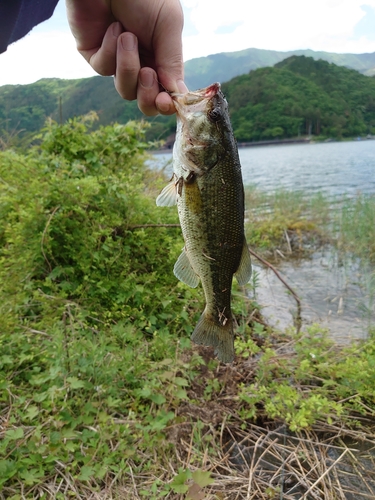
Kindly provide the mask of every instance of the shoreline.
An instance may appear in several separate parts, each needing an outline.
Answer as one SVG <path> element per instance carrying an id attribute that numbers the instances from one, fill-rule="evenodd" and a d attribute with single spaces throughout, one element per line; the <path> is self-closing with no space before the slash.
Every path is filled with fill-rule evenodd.
<path id="1" fill-rule="evenodd" d="M 306 137 L 289 138 L 285 139 L 274 139 L 258 141 L 251 141 L 247 142 L 243 141 L 237 142 L 237 147 L 240 148 L 256 147 L 261 146 L 287 145 L 294 144 L 306 144 L 323 143 L 356 141 L 360 141 L 375 140 L 375 136 L 355 137 L 357 138 L 346 139 L 342 140 L 338 139 L 330 138 L 323 140 L 319 140 L 311 136 Z M 151 153 L 156 154 L 161 154 L 165 153 L 172 152 L 173 148 L 174 142 L 169 142 L 167 146 L 156 150 L 150 150 Z"/>

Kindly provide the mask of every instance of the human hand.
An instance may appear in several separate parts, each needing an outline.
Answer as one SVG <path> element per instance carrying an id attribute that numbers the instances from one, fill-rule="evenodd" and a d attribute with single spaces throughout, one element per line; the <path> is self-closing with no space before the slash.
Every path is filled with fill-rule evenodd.
<path id="1" fill-rule="evenodd" d="M 77 49 L 89 63 L 95 71 L 104 76 L 114 75 L 115 85 L 118 92 L 124 99 L 131 100 L 137 99 L 140 110 L 145 114 L 151 116 L 159 113 L 168 115 L 176 111 L 169 93 L 160 90 L 160 86 L 170 92 L 186 92 L 187 89 L 183 81 L 182 35 L 183 15 L 179 0 L 66 0 L 68 19 L 73 34 L 77 43 Z"/>

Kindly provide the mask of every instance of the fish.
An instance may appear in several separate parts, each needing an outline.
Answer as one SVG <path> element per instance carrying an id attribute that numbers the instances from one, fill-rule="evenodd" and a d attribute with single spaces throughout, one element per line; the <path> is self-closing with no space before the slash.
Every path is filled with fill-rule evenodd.
<path id="1" fill-rule="evenodd" d="M 224 363 L 231 363 L 234 359 L 234 322 L 231 307 L 231 292 L 234 275 L 239 285 L 244 286 L 250 280 L 252 267 L 250 254 L 244 231 L 244 190 L 239 155 L 229 116 L 228 105 L 219 83 L 215 83 L 205 88 L 180 94 L 176 93 L 171 94 L 176 110 L 177 123 L 175 144 L 173 150 L 173 177 L 156 199 L 157 206 L 172 206 L 177 204 L 178 213 L 184 241 L 184 247 L 172 270 L 179 280 L 191 287 L 197 287 L 200 281 L 202 285 L 206 302 L 204 310 L 191 336 L 191 340 L 197 344 L 213 347 L 215 356 Z"/>

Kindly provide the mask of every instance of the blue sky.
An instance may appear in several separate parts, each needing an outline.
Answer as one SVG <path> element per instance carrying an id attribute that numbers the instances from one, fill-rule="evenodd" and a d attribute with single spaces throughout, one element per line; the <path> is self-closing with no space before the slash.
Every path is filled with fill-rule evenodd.
<path id="1" fill-rule="evenodd" d="M 185 17 L 185 26 L 183 35 L 184 55 L 185 60 L 215 53 L 237 51 L 252 47 L 284 51 L 309 48 L 315 50 L 342 53 L 352 53 L 375 52 L 375 0 L 317 0 L 311 1 L 289 0 L 181 0 Z M 78 53 L 66 19 L 64 1 L 60 0 L 53 17 L 37 27 L 23 39 L 11 45 L 6 53 L 0 55 L 0 85 L 9 84 L 27 84 L 47 77 L 70 78 L 83 78 L 96 74 Z"/>

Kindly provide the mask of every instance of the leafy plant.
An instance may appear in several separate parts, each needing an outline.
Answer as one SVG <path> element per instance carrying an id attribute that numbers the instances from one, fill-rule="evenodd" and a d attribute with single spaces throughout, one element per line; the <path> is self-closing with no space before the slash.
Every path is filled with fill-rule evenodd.
<path id="1" fill-rule="evenodd" d="M 185 500 L 198 500 L 202 499 L 201 492 L 203 488 L 213 483 L 210 472 L 207 472 L 199 469 L 193 472 L 190 471 L 190 469 L 183 469 L 181 468 L 178 474 L 174 478 L 170 485 L 172 489 L 175 493 L 186 493 Z M 190 482 L 190 485 L 185 483 Z"/>

